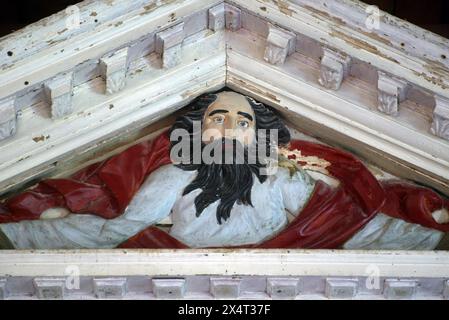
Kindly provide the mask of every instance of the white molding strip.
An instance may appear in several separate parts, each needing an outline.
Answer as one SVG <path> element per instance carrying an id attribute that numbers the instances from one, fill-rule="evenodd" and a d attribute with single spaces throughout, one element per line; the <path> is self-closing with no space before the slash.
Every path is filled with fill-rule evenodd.
<path id="1" fill-rule="evenodd" d="M 126 276 L 141 275 L 164 276 L 214 275 L 287 276 L 317 276 L 330 275 L 339 277 L 370 276 L 373 266 L 377 268 L 376 275 L 380 277 L 410 277 L 449 278 L 449 252 L 411 251 L 374 251 L 322 250 L 279 250 L 263 249 L 259 250 L 241 249 L 213 249 L 149 250 L 145 249 L 131 250 L 117 249 L 113 250 L 66 250 L 0 251 L 0 276 L 26 276 L 53 277 L 68 276 L 67 270 L 72 270 L 76 267 L 80 276 Z"/>
<path id="2" fill-rule="evenodd" d="M 283 110 L 285 114 L 303 118 L 356 140 L 365 145 L 422 172 L 431 185 L 449 193 L 449 142 L 430 133 L 433 114 L 434 120 L 433 131 L 444 138 L 449 94 L 448 41 L 423 31 L 416 27 L 387 15 L 379 22 L 382 32 L 368 31 L 363 27 L 367 6 L 355 1 L 269 0 L 228 0 L 225 5 L 220 0 L 138 0 L 110 0 L 80 4 L 79 9 L 84 25 L 72 30 L 62 30 L 63 12 L 28 27 L 1 40 L 0 54 L 12 58 L 0 67 L 0 114 L 6 114 L 8 121 L 0 121 L 3 139 L 0 143 L 0 194 L 49 172 L 60 161 L 83 150 L 92 150 L 105 141 L 125 131 L 138 130 L 184 106 L 198 95 L 227 85 Z M 100 288 L 114 288 L 117 297 L 128 295 L 126 287 L 132 276 L 218 276 L 206 281 L 233 289 L 235 294 L 246 294 L 241 289 L 245 281 L 236 279 L 223 279 L 223 276 L 271 277 L 270 287 L 284 288 L 286 296 L 294 297 L 297 292 L 296 280 L 317 277 L 321 284 L 329 283 L 328 295 L 334 298 L 334 291 L 342 292 L 345 297 L 353 297 L 358 289 L 353 277 L 369 277 L 374 267 L 378 276 L 403 279 L 420 277 L 431 281 L 424 287 L 432 288 L 434 296 L 448 296 L 449 252 L 395 251 L 294 250 L 115 250 L 32 251 L 0 251 L 0 283 L 0 298 L 14 292 L 14 283 L 26 277 L 38 277 L 37 287 L 53 288 L 54 295 L 64 298 L 66 293 L 61 286 L 61 279 L 77 269 L 82 277 L 94 277 Z M 346 73 L 351 57 L 351 67 L 360 63 L 370 64 L 375 75 L 382 71 L 436 98 L 437 107 L 433 112 L 419 103 L 414 111 L 399 105 L 397 118 L 377 111 L 377 78 L 370 84 Z M 57 88 L 53 88 L 48 102 L 41 97 L 43 85 L 64 73 L 75 71 L 69 114 L 52 120 L 48 103 L 58 100 Z M 323 62 L 325 67 L 334 67 L 339 74 L 337 90 L 328 90 L 319 85 L 320 65 L 317 59 L 324 47 L 342 54 L 343 60 L 329 53 L 334 63 Z M 162 297 L 173 294 L 182 297 L 189 283 L 179 280 L 156 281 L 163 290 L 155 295 Z M 388 278 L 385 297 L 394 297 L 396 290 L 408 289 L 412 296 L 418 290 L 415 282 L 403 282 Z M 280 45 L 281 59 L 267 59 L 280 64 L 274 65 L 263 60 L 266 48 Z M 280 43 L 271 36 L 267 44 L 268 23 L 283 29 Z M 316 49 L 313 57 L 305 56 L 298 45 L 303 39 Z M 104 82 L 116 72 L 121 84 L 113 88 Z M 169 28 L 182 25 L 183 31 L 161 38 Z M 126 55 L 109 60 L 119 50 Z M 117 69 L 99 70 L 101 64 Z M 71 86 L 63 86 L 65 95 L 72 90 Z M 163 62 L 165 53 L 175 59 Z M 163 44 L 154 40 L 165 38 Z M 414 40 L 420 45 L 410 47 Z M 47 43 L 35 42 L 47 38 Z"/>
<path id="3" fill-rule="evenodd" d="M 236 276 L 193 275 L 181 276 L 154 276 L 150 275 L 93 277 L 87 276 L 76 276 L 77 269 L 73 265 L 70 269 L 71 274 L 65 277 L 12 277 L 0 279 L 0 299 L 16 300 L 59 299 L 71 300 L 76 299 L 88 300 L 97 299 L 135 299 L 142 300 L 165 299 L 248 299 L 268 300 L 287 299 L 329 299 L 382 300 L 387 299 L 448 300 L 448 280 L 444 278 L 426 278 L 408 277 L 404 278 L 390 277 L 378 277 L 374 266 L 369 267 L 370 275 L 358 277 L 312 276 Z M 41 288 L 36 286 L 36 281 L 42 284 Z"/>

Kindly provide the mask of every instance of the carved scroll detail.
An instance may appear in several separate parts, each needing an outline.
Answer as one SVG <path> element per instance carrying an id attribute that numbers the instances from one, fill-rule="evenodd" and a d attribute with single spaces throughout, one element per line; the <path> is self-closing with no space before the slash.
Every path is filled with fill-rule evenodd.
<path id="1" fill-rule="evenodd" d="M 208 27 L 209 29 L 214 31 L 223 30 L 225 27 L 225 5 L 226 4 L 222 3 L 213 7 L 208 10 Z"/>
<path id="2" fill-rule="evenodd" d="M 442 97 L 436 96 L 435 99 L 436 104 L 433 115 L 433 120 L 430 131 L 433 134 L 444 139 L 449 140 L 449 99 L 447 99 Z"/>
<path id="3" fill-rule="evenodd" d="M 338 90 L 340 87 L 343 80 L 343 75 L 342 68 L 340 64 L 336 64 L 333 68 L 328 65 L 330 64 L 322 64 L 320 70 L 320 74 L 319 83 L 324 87 L 328 89 L 334 90 Z"/>
<path id="4" fill-rule="evenodd" d="M 398 99 L 395 95 L 387 93 L 388 92 L 379 91 L 378 94 L 378 110 L 386 114 L 396 116 L 398 113 Z"/>
<path id="5" fill-rule="evenodd" d="M 106 80 L 105 92 L 108 94 L 112 94 L 120 91 L 124 88 L 126 84 L 127 63 L 128 51 L 127 47 L 117 51 L 112 55 L 108 57 L 103 57 L 100 61 L 100 68 L 102 76 Z"/>
<path id="6" fill-rule="evenodd" d="M 404 100 L 405 100 L 407 91 L 409 87 L 408 83 L 405 81 L 388 75 L 382 72 L 379 72 L 378 85 L 378 110 L 386 114 L 394 116 L 398 115 L 399 109 L 399 103 Z"/>
<path id="7" fill-rule="evenodd" d="M 323 48 L 323 56 L 321 60 L 320 75 L 318 82 L 324 87 L 328 89 L 335 90 L 339 89 L 343 80 L 349 73 L 351 58 L 348 56 L 328 48 Z"/>
<path id="8" fill-rule="evenodd" d="M 163 68 L 170 68 L 175 66 L 179 64 L 181 60 L 182 54 L 182 44 L 185 37 L 184 30 L 184 21 L 174 26 L 156 34 L 156 52 L 160 54 L 162 58 L 162 64 Z"/>
<path id="9" fill-rule="evenodd" d="M 14 96 L 4 100 L 0 102 L 0 140 L 7 138 L 15 134 L 16 130 L 16 117 L 15 106 L 14 104 L 15 100 Z"/>
<path id="10" fill-rule="evenodd" d="M 293 33 L 281 28 L 275 26 L 270 24 L 269 29 L 264 56 L 264 60 L 272 64 L 283 64 L 285 61 L 288 55 L 292 54 L 295 50 L 295 43 L 296 35 Z"/>
<path id="11" fill-rule="evenodd" d="M 53 119 L 57 119 L 70 114 L 73 112 L 72 98 L 73 86 L 73 72 L 67 72 L 69 73 L 64 73 L 57 76 L 48 82 L 44 86 L 44 90 L 47 100 L 51 107 L 51 115 Z"/>
<path id="12" fill-rule="evenodd" d="M 225 4 L 225 25 L 226 29 L 233 31 L 238 31 L 241 27 L 241 10 L 238 8 L 228 4 Z"/>
<path id="13" fill-rule="evenodd" d="M 431 129 L 431 133 L 442 138 L 449 140 L 449 119 L 436 115 L 434 115 L 432 124 Z"/>

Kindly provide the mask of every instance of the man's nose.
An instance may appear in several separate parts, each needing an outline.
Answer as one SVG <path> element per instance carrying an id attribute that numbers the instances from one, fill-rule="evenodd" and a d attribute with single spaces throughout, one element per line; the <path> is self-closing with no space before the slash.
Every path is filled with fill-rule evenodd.
<path id="1" fill-rule="evenodd" d="M 230 127 L 226 128 L 225 127 L 225 131 L 223 136 L 226 138 L 231 140 L 236 138 L 237 137 L 237 133 L 235 129 L 236 128 Z"/>
<path id="2" fill-rule="evenodd" d="M 233 118 L 229 117 L 227 117 L 224 123 L 224 128 L 228 131 L 235 129 L 234 125 L 234 121 Z"/>

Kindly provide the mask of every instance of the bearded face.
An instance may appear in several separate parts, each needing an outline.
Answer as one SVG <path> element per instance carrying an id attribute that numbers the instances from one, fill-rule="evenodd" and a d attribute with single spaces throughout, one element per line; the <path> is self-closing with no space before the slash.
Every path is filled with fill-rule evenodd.
<path id="1" fill-rule="evenodd" d="M 172 139 L 172 149 L 178 159 L 183 159 L 177 166 L 184 170 L 198 170 L 197 177 L 184 189 L 183 196 L 197 189 L 203 190 L 195 199 L 196 215 L 200 216 L 204 209 L 214 202 L 219 201 L 216 214 L 218 224 L 228 219 L 235 203 L 243 205 L 252 205 L 251 198 L 251 190 L 255 179 L 262 183 L 267 179 L 266 170 L 268 157 L 273 155 L 273 149 L 277 148 L 278 143 L 287 144 L 290 139 L 289 131 L 278 117 L 271 110 L 249 98 L 233 92 L 226 91 L 216 94 L 206 94 L 193 103 L 193 110 L 178 118 L 171 130 L 171 139 L 178 128 L 188 132 L 188 140 L 190 144 L 190 154 L 182 154 L 184 149 L 175 150 L 181 141 L 180 137 Z M 277 141 L 274 141 L 267 131 L 277 133 Z M 182 140 L 185 144 L 185 135 Z"/>

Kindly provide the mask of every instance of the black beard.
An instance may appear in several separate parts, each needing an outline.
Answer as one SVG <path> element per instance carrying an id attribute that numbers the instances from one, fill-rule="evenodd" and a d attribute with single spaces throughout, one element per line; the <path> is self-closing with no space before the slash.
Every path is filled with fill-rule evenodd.
<path id="1" fill-rule="evenodd" d="M 218 224 L 222 224 L 222 220 L 227 220 L 235 203 L 253 206 L 251 199 L 251 192 L 254 181 L 254 174 L 262 184 L 268 176 L 261 174 L 261 169 L 265 168 L 265 164 L 260 163 L 258 157 L 249 163 L 248 158 L 248 148 L 238 147 L 238 142 L 222 139 L 224 140 L 216 142 L 221 144 L 232 143 L 233 148 L 232 161 L 226 161 L 229 155 L 223 155 L 221 163 L 199 164 L 183 164 L 176 165 L 183 170 L 198 170 L 196 178 L 184 189 L 183 196 L 197 189 L 203 190 L 195 199 L 196 216 L 199 217 L 205 208 L 216 201 L 220 200 L 216 213 L 217 220 Z M 202 143 L 202 151 L 206 145 Z M 243 150 L 243 154 L 239 153 L 238 150 Z"/>

